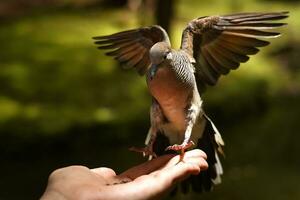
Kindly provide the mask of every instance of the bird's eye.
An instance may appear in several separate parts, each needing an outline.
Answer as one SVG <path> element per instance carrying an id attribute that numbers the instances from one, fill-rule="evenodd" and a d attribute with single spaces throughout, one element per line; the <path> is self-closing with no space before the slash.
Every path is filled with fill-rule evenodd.
<path id="1" fill-rule="evenodd" d="M 169 51 L 165 53 L 163 58 L 166 59 L 168 58 L 168 54 L 171 53 Z"/>

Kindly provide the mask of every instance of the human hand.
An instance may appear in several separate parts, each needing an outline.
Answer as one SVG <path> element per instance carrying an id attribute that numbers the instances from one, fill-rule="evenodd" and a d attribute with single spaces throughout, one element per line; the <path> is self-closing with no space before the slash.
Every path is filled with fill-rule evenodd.
<path id="1" fill-rule="evenodd" d="M 82 166 L 72 166 L 56 170 L 50 175 L 47 187 L 45 192 L 41 198 L 41 200 L 79 200 L 83 199 L 88 200 L 138 200 L 159 199 L 164 195 L 178 182 L 186 178 L 190 175 L 196 175 L 202 170 L 207 169 L 208 165 L 206 161 L 206 154 L 200 150 L 197 149 L 186 152 L 181 160 L 180 155 L 164 155 L 129 169 L 117 176 L 113 169 L 103 167 L 92 169 Z"/>

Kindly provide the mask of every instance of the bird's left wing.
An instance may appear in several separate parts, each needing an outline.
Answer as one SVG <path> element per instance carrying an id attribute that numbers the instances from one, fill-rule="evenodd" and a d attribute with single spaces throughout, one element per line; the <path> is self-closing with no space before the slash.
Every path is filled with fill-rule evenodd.
<path id="1" fill-rule="evenodd" d="M 241 63 L 245 62 L 250 58 L 246 55 L 251 55 L 255 54 L 260 50 L 256 47 L 262 47 L 268 45 L 269 42 L 261 39 L 272 38 L 279 36 L 280 34 L 276 32 L 265 31 L 267 30 L 279 27 L 286 24 L 272 21 L 282 19 L 288 17 L 288 12 L 274 12 L 272 13 L 241 13 L 230 15 L 203 17 L 192 20 L 188 25 L 183 32 L 182 38 L 181 49 L 187 53 L 194 62 L 197 84 L 199 91 L 202 93 L 206 85 L 215 85 L 221 75 L 227 74 L 230 70 L 238 68 Z"/>
<path id="2" fill-rule="evenodd" d="M 111 56 L 112 56 L 121 63 L 124 68 L 135 68 L 140 75 L 144 75 L 146 72 L 150 64 L 149 51 L 154 44 L 158 42 L 166 42 L 170 44 L 169 38 L 165 30 L 161 27 L 157 25 L 153 26 L 146 27 L 135 29 L 129 30 L 117 33 L 110 35 L 93 37 L 97 46 L 98 44 L 98 49 L 111 50 L 105 54 Z"/>

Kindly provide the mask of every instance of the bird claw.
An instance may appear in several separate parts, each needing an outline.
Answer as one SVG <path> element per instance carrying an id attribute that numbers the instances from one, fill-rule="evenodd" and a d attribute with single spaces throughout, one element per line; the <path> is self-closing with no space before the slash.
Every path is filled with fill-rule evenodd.
<path id="1" fill-rule="evenodd" d="M 196 144 L 192 141 L 188 141 L 190 142 L 179 144 L 181 145 L 176 144 L 169 146 L 164 150 L 166 151 L 170 150 L 177 151 L 181 150 L 183 154 L 184 152 L 184 151 L 194 145 Z"/>
<path id="2" fill-rule="evenodd" d="M 150 147 L 147 146 L 143 148 L 133 147 L 129 148 L 130 151 L 141 153 L 143 154 L 143 157 L 149 156 L 150 159 L 154 158 L 158 157 L 157 156 Z"/>

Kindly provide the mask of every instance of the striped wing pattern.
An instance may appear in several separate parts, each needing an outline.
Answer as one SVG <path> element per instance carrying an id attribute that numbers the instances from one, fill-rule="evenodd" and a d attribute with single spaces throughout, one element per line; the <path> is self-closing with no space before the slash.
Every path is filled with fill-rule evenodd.
<path id="1" fill-rule="evenodd" d="M 271 31 L 269 30 L 286 25 L 285 23 L 275 22 L 275 20 L 279 20 L 288 17 L 288 12 L 275 12 L 273 13 L 242 13 L 229 15 L 205 17 L 199 18 L 191 21 L 183 33 L 183 38 L 181 46 L 181 49 L 185 51 L 195 59 L 196 77 L 199 90 L 203 90 L 206 85 L 215 85 L 221 75 L 229 74 L 230 70 L 237 69 L 241 63 L 248 61 L 250 55 L 254 55 L 259 51 L 259 47 L 267 46 L 270 42 L 263 40 L 280 36 L 280 33 Z"/>
<path id="2" fill-rule="evenodd" d="M 153 26 L 145 27 L 137 29 L 128 30 L 110 35 L 93 37 L 95 43 L 98 47 L 98 49 L 109 50 L 105 55 L 112 56 L 121 63 L 124 68 L 135 68 L 140 75 L 144 75 L 146 72 L 150 64 L 149 51 L 150 49 L 155 43 L 164 41 L 170 43 L 167 33 L 159 26 L 155 25 Z"/>

